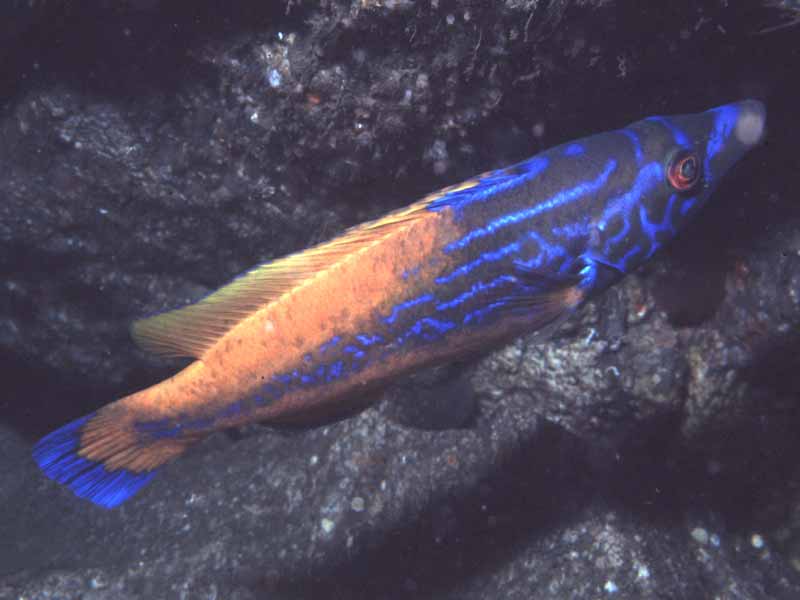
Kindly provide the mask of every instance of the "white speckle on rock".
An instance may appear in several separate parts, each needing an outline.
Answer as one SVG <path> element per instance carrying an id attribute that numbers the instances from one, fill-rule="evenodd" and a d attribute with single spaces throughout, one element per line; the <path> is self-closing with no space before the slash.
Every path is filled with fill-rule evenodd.
<path id="1" fill-rule="evenodd" d="M 335 522 L 328 518 L 323 518 L 320 523 L 322 529 L 325 534 L 331 534 L 335 526 Z"/>
<path id="2" fill-rule="evenodd" d="M 707 544 L 709 540 L 709 534 L 704 528 L 696 527 L 691 531 L 691 535 L 694 540 L 703 545 Z"/>
<path id="3" fill-rule="evenodd" d="M 614 594 L 618 591 L 618 587 L 613 581 L 609 580 L 604 584 L 604 590 L 609 594 Z"/>
<path id="4" fill-rule="evenodd" d="M 761 549 L 765 546 L 763 537 L 759 533 L 755 533 L 750 537 L 750 542 L 753 547 L 757 549 Z"/>
<path id="5" fill-rule="evenodd" d="M 269 70 L 268 77 L 268 83 L 272 88 L 276 88 L 280 86 L 282 82 L 282 77 L 279 71 L 273 68 Z"/>
<path id="6" fill-rule="evenodd" d="M 351 500 L 351 506 L 352 510 L 356 512 L 360 512 L 364 511 L 365 507 L 365 500 L 361 497 L 356 497 Z"/>

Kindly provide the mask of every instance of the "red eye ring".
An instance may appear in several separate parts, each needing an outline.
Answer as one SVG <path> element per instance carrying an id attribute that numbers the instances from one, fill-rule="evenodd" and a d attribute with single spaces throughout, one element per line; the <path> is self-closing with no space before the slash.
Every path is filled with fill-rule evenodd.
<path id="1" fill-rule="evenodd" d="M 681 151 L 674 156 L 667 167 L 667 177 L 670 185 L 678 191 L 684 192 L 692 189 L 699 182 L 701 174 L 701 164 L 698 157 L 695 153 L 687 151 Z"/>

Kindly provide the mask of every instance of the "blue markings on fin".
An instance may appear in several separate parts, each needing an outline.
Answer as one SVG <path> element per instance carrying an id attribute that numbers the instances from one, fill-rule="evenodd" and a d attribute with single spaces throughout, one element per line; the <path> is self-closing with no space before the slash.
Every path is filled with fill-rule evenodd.
<path id="1" fill-rule="evenodd" d="M 68 486 L 77 496 L 87 499 L 104 508 L 114 508 L 132 496 L 152 479 L 157 470 L 135 473 L 126 469 L 109 471 L 103 464 L 83 458 L 78 453 L 82 427 L 96 415 L 90 414 L 72 422 L 42 438 L 35 446 L 33 452 L 34 459 L 46 475 L 57 482 Z"/>
<path id="2" fill-rule="evenodd" d="M 472 311 L 464 316 L 463 323 L 465 325 L 469 325 L 475 323 L 479 323 L 484 320 L 485 317 L 499 309 L 507 305 L 508 301 L 504 299 L 501 299 L 493 302 L 486 306 Z"/>
<path id="3" fill-rule="evenodd" d="M 156 472 L 155 470 L 137 473 L 124 469 L 109 471 L 101 464 L 95 463 L 81 458 L 80 474 L 67 484 L 77 496 L 88 499 L 105 508 L 114 508 L 135 494 L 153 478 Z"/>
<path id="4" fill-rule="evenodd" d="M 463 189 L 457 189 L 447 193 L 431 202 L 428 206 L 428 210 L 436 211 L 449 207 L 459 211 L 472 203 L 484 201 L 498 194 L 514 188 L 536 177 L 547 168 L 549 159 L 539 156 L 504 169 L 497 170 L 489 173 L 480 178 L 477 184 Z"/>
<path id="5" fill-rule="evenodd" d="M 491 314 L 501 312 L 525 319 L 534 331 L 558 320 L 576 307 L 585 296 L 584 290 L 578 287 L 585 276 L 552 273 L 529 267 L 521 261 L 514 261 L 514 267 L 516 287 L 505 296 L 495 297 L 491 302 L 468 313 L 463 318 L 463 325 L 479 324 Z"/>
<path id="6" fill-rule="evenodd" d="M 607 162 L 603 171 L 594 179 L 584 181 L 573 187 L 567 188 L 549 198 L 523 210 L 501 216 L 491 221 L 485 226 L 473 230 L 460 239 L 444 247 L 444 252 L 450 252 L 464 248 L 477 239 L 490 235 L 503 228 L 535 217 L 545 212 L 575 201 L 589 194 L 596 192 L 604 186 L 617 165 L 616 161 L 612 159 Z"/>

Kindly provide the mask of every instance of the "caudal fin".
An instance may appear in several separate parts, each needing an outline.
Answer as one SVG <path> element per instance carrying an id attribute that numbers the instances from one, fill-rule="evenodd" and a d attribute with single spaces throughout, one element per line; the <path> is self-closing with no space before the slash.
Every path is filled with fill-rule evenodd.
<path id="1" fill-rule="evenodd" d="M 162 431 L 152 427 L 140 432 L 130 419 L 117 419 L 107 415 L 101 410 L 78 419 L 47 435 L 36 444 L 33 451 L 34 459 L 47 476 L 62 484 L 66 485 L 77 495 L 105 508 L 116 507 L 134 495 L 153 478 L 160 466 L 182 453 L 195 438 L 179 438 L 165 425 Z"/>

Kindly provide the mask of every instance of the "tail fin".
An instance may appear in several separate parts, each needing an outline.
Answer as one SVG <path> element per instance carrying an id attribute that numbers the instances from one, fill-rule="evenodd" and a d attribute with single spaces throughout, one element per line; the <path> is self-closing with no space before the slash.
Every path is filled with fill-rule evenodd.
<path id="1" fill-rule="evenodd" d="M 135 423 L 129 419 L 106 416 L 102 410 L 78 419 L 47 435 L 36 444 L 33 451 L 34 459 L 48 477 L 68 486 L 77 496 L 87 499 L 104 508 L 116 507 L 134 495 L 153 478 L 160 466 L 182 453 L 195 438 L 180 438 L 165 424 L 160 432 L 151 426 L 146 432 L 138 430 Z"/>

